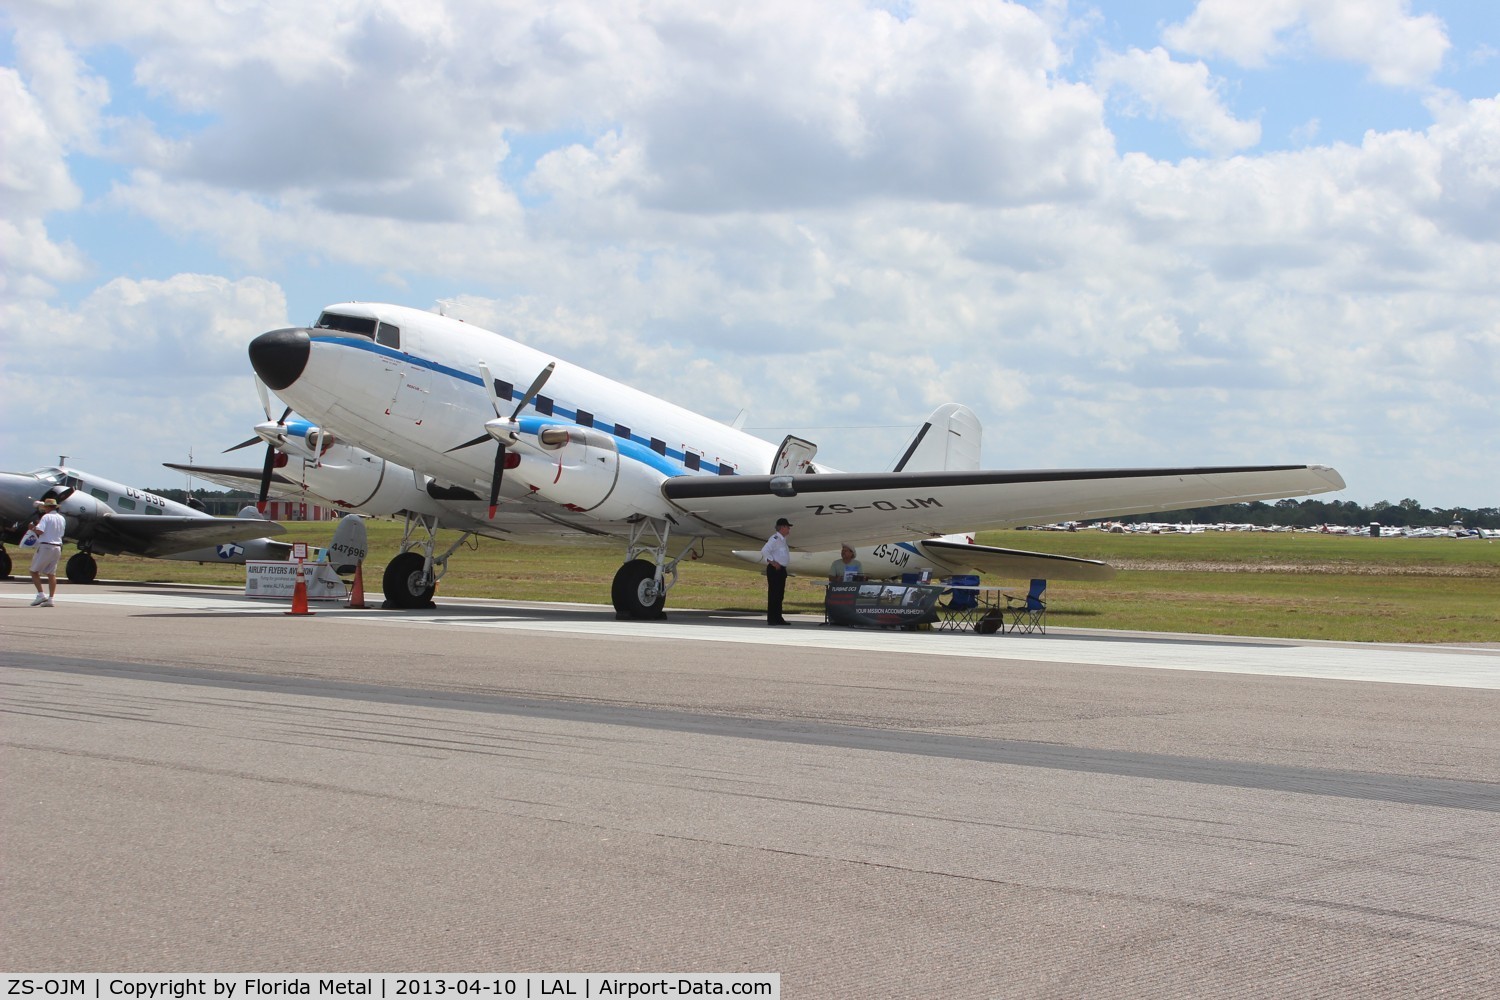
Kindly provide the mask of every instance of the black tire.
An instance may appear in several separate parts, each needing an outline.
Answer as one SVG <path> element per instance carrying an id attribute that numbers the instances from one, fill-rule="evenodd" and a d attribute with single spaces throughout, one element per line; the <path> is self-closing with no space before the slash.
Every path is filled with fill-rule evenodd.
<path id="1" fill-rule="evenodd" d="M 12 568 L 12 560 L 8 552 L 4 549 L 0 549 L 0 579 L 7 579 L 11 576 Z"/>
<path id="2" fill-rule="evenodd" d="M 98 570 L 97 562 L 89 553 L 79 552 L 68 559 L 65 569 L 66 579 L 73 584 L 90 584 L 96 579 Z"/>
<path id="3" fill-rule="evenodd" d="M 424 557 L 420 552 L 408 551 L 398 555 L 387 565 L 383 577 L 383 590 L 387 607 L 406 609 L 428 608 L 433 606 L 432 597 L 435 591 L 435 580 L 424 580 Z"/>
<path id="4" fill-rule="evenodd" d="M 616 573 L 612 586 L 612 600 L 618 619 L 657 620 L 664 619 L 665 589 L 655 592 L 654 580 L 656 569 L 655 564 L 638 558 L 624 563 Z"/>

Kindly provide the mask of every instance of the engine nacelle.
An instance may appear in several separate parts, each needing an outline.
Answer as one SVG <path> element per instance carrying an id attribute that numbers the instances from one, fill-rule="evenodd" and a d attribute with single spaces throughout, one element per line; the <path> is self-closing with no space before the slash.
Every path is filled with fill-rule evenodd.
<path id="1" fill-rule="evenodd" d="M 269 423 L 259 424 L 255 429 L 257 434 L 277 447 L 288 456 L 316 464 L 337 444 L 334 434 L 304 420 L 292 419 L 283 424 Z"/>
<path id="2" fill-rule="evenodd" d="M 342 444 L 334 444 L 324 449 L 319 465 L 305 464 L 301 471 L 302 478 L 309 490 L 341 507 L 354 508 L 372 516 L 389 516 L 405 510 L 432 512 L 436 509 L 430 496 L 418 488 L 411 470 L 386 461 L 361 449 Z"/>
<path id="3" fill-rule="evenodd" d="M 660 484 L 666 477 L 657 470 L 621 456 L 616 438 L 597 429 L 552 423 L 538 430 L 534 437 L 517 436 L 519 460 L 511 474 L 543 498 L 578 512 L 589 512 L 606 519 L 621 519 L 637 513 L 657 515 L 661 505 Z"/>
<path id="4" fill-rule="evenodd" d="M 106 503 L 80 489 L 68 490 L 59 502 L 57 512 L 62 515 L 67 523 L 69 536 L 79 532 L 86 527 L 116 512 Z M 56 495 L 61 491 L 53 490 L 51 494 Z"/>

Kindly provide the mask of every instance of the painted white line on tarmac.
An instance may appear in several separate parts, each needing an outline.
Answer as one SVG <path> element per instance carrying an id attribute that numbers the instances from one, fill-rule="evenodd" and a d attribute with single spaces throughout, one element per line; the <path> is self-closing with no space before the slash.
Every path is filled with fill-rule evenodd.
<path id="1" fill-rule="evenodd" d="M 419 616 L 403 620 L 438 626 L 536 631 L 616 638 L 674 639 L 920 655 L 941 655 L 1010 660 L 1445 686 L 1500 690 L 1500 650 L 1462 650 L 1373 644 L 1367 647 L 1267 643 L 1257 640 L 1198 639 L 1187 635 L 1131 638 L 1108 635 L 1077 637 L 1061 635 L 986 635 L 933 632 L 910 633 L 825 627 L 812 624 L 776 629 L 739 624 L 674 624 L 670 622 L 552 622 L 513 617 L 453 618 Z M 396 619 L 379 619 L 380 624 L 398 624 Z"/>
<path id="2" fill-rule="evenodd" d="M 493 608 L 485 601 L 453 601 L 448 614 L 392 613 L 380 615 L 348 610 L 338 601 L 311 608 L 327 618 L 359 617 L 364 623 L 385 627 L 437 627 L 516 630 L 607 638 L 721 642 L 923 656 L 960 656 L 1006 661 L 1042 662 L 1457 687 L 1500 691 L 1500 650 L 1373 644 L 1366 646 L 1153 634 L 1127 637 L 1112 634 L 982 635 L 969 633 L 866 631 L 820 626 L 810 621 L 790 628 L 769 628 L 748 617 L 729 621 L 655 622 L 618 621 L 600 616 L 582 620 L 541 620 L 516 607 Z M 154 592 L 84 592 L 72 587 L 59 593 L 58 608 L 35 610 L 37 615 L 59 616 L 69 603 L 111 605 L 162 610 L 231 611 L 281 617 L 288 608 L 284 602 L 255 601 L 233 594 Z M 0 599 L 29 603 L 34 590 L 0 589 Z M 596 606 L 532 604 L 551 612 L 598 610 Z"/>

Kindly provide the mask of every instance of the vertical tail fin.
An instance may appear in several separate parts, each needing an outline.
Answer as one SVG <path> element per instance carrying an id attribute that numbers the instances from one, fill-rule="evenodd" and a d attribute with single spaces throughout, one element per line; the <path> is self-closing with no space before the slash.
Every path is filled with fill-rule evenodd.
<path id="1" fill-rule="evenodd" d="M 893 471 L 971 471 L 980 469 L 981 425 L 973 411 L 962 404 L 948 403 L 937 408 L 918 431 L 896 464 Z"/>

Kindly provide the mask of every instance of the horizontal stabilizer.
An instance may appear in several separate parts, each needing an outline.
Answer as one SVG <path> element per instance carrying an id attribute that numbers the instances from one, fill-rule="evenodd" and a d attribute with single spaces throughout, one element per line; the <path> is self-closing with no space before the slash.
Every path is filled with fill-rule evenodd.
<path id="1" fill-rule="evenodd" d="M 1079 581 L 1102 581 L 1112 579 L 1116 574 L 1115 568 L 1101 561 L 1068 556 L 928 539 L 916 543 L 930 559 L 949 568 L 949 572 L 959 574 L 972 572 L 1018 580 L 1041 579 Z"/>

